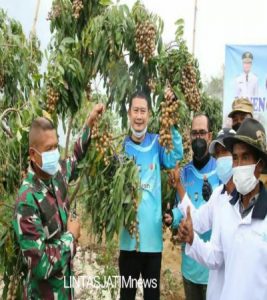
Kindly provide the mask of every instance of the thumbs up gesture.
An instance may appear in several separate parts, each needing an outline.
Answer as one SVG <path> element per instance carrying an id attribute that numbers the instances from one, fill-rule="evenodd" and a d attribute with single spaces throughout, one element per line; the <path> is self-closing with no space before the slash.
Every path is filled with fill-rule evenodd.
<path id="1" fill-rule="evenodd" d="M 166 226 L 170 226 L 172 224 L 173 220 L 173 215 L 170 205 L 169 201 L 167 204 L 166 211 L 164 213 L 164 222 Z"/>
<path id="2" fill-rule="evenodd" d="M 183 219 L 180 224 L 178 231 L 178 237 L 180 241 L 188 243 L 191 245 L 192 245 L 194 237 L 193 225 L 190 208 L 188 205 L 187 210 L 186 218 Z"/>

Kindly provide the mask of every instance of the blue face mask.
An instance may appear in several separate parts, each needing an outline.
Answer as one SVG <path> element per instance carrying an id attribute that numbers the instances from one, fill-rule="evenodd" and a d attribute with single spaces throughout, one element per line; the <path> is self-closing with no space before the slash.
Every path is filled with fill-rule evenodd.
<path id="1" fill-rule="evenodd" d="M 60 156 L 58 149 L 53 150 L 45 152 L 40 153 L 39 151 L 33 148 L 42 158 L 42 167 L 38 166 L 41 170 L 50 175 L 54 175 L 58 170 L 58 164 Z"/>
<path id="2" fill-rule="evenodd" d="M 232 170 L 233 160 L 232 156 L 224 156 L 226 157 L 221 157 L 216 160 L 216 171 L 219 178 L 222 183 L 225 184 L 230 180 L 233 174 L 233 168 Z"/>

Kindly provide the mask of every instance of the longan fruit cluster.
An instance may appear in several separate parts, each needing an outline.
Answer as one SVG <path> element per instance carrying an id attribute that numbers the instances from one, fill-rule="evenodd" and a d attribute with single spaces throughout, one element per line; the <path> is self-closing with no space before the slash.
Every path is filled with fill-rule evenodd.
<path id="1" fill-rule="evenodd" d="M 80 11 L 82 10 L 84 6 L 83 5 L 83 1 L 81 0 L 74 0 L 72 6 L 73 13 L 73 17 L 76 19 L 78 19 L 80 15 Z"/>
<path id="2" fill-rule="evenodd" d="M 182 92 L 184 93 L 187 104 L 190 110 L 195 111 L 199 111 L 201 106 L 201 99 L 199 90 L 197 86 L 197 82 L 196 73 L 194 68 L 192 64 L 188 64 L 183 68 L 182 73 L 182 77 L 181 82 Z"/>
<path id="3" fill-rule="evenodd" d="M 57 4 L 53 4 L 51 11 L 48 12 L 47 20 L 53 20 L 60 16 L 62 11 L 61 7 L 59 7 L 61 6 Z"/>
<path id="4" fill-rule="evenodd" d="M 174 148 L 173 147 L 171 132 L 171 126 L 177 123 L 178 123 L 178 115 L 177 110 L 179 106 L 178 101 L 175 96 L 175 95 L 171 89 L 172 88 L 167 88 L 165 92 L 164 100 L 161 104 L 160 128 L 160 130 L 159 143 L 168 150 L 170 151 Z"/>
<path id="5" fill-rule="evenodd" d="M 105 129 L 100 135 L 99 128 L 97 121 L 92 129 L 92 138 L 96 140 L 96 149 L 104 158 L 104 162 L 105 166 L 109 165 L 110 161 L 109 155 L 110 151 L 110 147 L 111 143 L 110 143 L 113 137 L 112 133 L 105 128 Z"/>
<path id="6" fill-rule="evenodd" d="M 183 146 L 184 152 L 184 156 L 183 160 L 187 163 L 192 159 L 192 150 L 190 136 L 190 131 L 189 129 L 185 129 L 182 133 Z"/>
<path id="7" fill-rule="evenodd" d="M 154 79 L 149 78 L 147 82 L 147 85 L 152 93 L 154 93 L 156 89 L 156 83 Z"/>
<path id="8" fill-rule="evenodd" d="M 56 106 L 59 99 L 59 92 L 54 89 L 53 87 L 49 86 L 48 85 L 47 92 L 47 98 L 46 107 L 47 111 L 51 114 L 55 111 Z"/>
<path id="9" fill-rule="evenodd" d="M 156 30 L 155 25 L 150 21 L 148 20 L 144 22 L 139 22 L 136 27 L 135 34 L 135 40 L 137 52 L 144 57 L 144 62 L 147 63 L 149 59 L 153 57 L 156 45 Z"/>

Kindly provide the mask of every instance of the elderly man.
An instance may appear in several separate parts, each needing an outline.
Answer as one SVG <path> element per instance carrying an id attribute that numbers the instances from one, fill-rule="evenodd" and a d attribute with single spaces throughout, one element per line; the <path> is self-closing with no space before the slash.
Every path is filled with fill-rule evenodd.
<path id="1" fill-rule="evenodd" d="M 238 193 L 231 199 L 229 203 L 225 202 L 222 206 L 213 226 L 213 237 L 210 243 L 205 245 L 193 231 L 190 209 L 188 210 L 187 217 L 181 224 L 179 231 L 180 238 L 187 242 L 186 249 L 186 253 L 201 263 L 212 269 L 217 269 L 225 265 L 225 270 L 224 283 L 221 295 L 218 299 L 223 300 L 249 300 L 253 299 L 262 300 L 267 299 L 267 223 L 267 192 L 261 181 L 259 181 L 259 177 L 267 161 L 266 142 L 265 130 L 259 122 L 253 119 L 245 119 L 234 137 L 228 137 L 224 139 L 224 143 L 228 149 L 232 152 L 233 158 L 233 181 L 236 187 Z"/>
<path id="2" fill-rule="evenodd" d="M 69 212 L 70 206 L 67 188 L 69 182 L 77 177 L 77 164 L 85 155 L 90 142 L 90 130 L 94 124 L 97 116 L 103 112 L 104 108 L 103 104 L 97 104 L 87 119 L 82 135 L 75 144 L 73 156 L 61 161 L 58 146 L 58 139 L 56 131 L 51 121 L 45 118 L 39 117 L 32 122 L 29 134 L 29 146 L 30 164 L 27 177 L 21 185 L 16 202 L 13 224 L 27 270 L 27 274 L 24 291 L 24 299 L 35 299 L 56 300 L 73 299 L 73 291 L 70 287 L 71 266 L 72 260 L 75 254 L 76 242 L 80 234 L 80 226 L 78 220 L 71 218 Z"/>

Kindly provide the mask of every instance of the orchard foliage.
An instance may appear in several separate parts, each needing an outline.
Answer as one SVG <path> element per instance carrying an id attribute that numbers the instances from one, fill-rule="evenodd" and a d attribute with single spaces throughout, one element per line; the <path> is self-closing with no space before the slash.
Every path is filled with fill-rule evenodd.
<path id="1" fill-rule="evenodd" d="M 23 32 L 21 24 L 9 17 L 0 9 L 0 193 L 0 266 L 3 270 L 5 284 L 4 299 L 11 288 L 19 295 L 21 286 L 15 290 L 15 282 L 21 275 L 21 266 L 18 262 L 18 254 L 11 225 L 12 213 L 17 190 L 25 175 L 28 162 L 28 133 L 31 122 L 35 117 L 42 114 L 52 118 L 56 125 L 62 119 L 64 129 L 67 133 L 67 141 L 65 147 L 65 156 L 70 152 L 69 140 L 78 133 L 93 104 L 97 102 L 106 102 L 107 112 L 94 132 L 90 150 L 80 168 L 80 178 L 69 189 L 73 203 L 80 203 L 84 213 L 83 217 L 91 219 L 91 228 L 101 241 L 103 235 L 108 243 L 119 233 L 122 225 L 126 226 L 131 234 L 138 240 L 138 222 L 136 214 L 141 195 L 138 170 L 134 162 L 123 155 L 123 142 L 127 132 L 127 111 L 130 95 L 138 89 L 148 94 L 152 110 L 150 130 L 161 133 L 163 143 L 170 144 L 169 134 L 170 124 L 178 127 L 184 138 L 185 158 L 184 163 L 190 159 L 189 123 L 193 113 L 200 110 L 208 113 L 212 119 L 211 123 L 215 131 L 219 129 L 221 122 L 221 105 L 202 92 L 201 78 L 197 61 L 188 49 L 183 37 L 183 20 L 177 20 L 177 31 L 173 42 L 167 45 L 162 43 L 163 22 L 160 17 L 148 11 L 139 0 L 130 9 L 127 5 L 113 4 L 108 0 L 54 0 L 48 16 L 52 37 L 49 45 L 45 52 L 41 53 L 39 39 L 32 34 L 28 39 Z M 167 186 L 165 174 L 163 180 L 163 202 L 174 201 L 172 191 Z M 43 57 L 47 63 L 45 72 L 41 74 L 40 67 Z M 164 93 L 166 87 L 171 91 L 171 98 Z M 172 124 L 168 123 L 168 113 L 172 114 Z M 166 102 L 165 106 L 159 104 Z"/>

